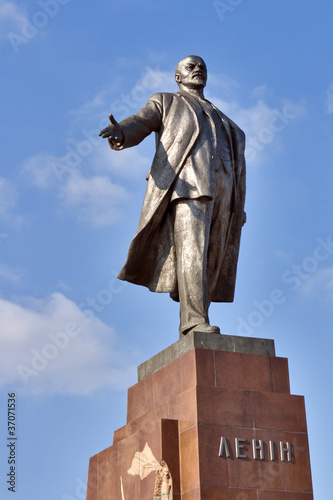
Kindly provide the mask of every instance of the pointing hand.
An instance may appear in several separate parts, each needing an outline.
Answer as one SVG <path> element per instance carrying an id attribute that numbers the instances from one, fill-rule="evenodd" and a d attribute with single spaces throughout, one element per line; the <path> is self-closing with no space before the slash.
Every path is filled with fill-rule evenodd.
<path id="1" fill-rule="evenodd" d="M 98 134 L 103 138 L 108 138 L 111 144 L 115 146 L 121 146 L 124 140 L 124 136 L 122 130 L 120 126 L 111 113 L 109 117 L 111 123 L 106 128 L 102 129 L 100 133 Z"/>

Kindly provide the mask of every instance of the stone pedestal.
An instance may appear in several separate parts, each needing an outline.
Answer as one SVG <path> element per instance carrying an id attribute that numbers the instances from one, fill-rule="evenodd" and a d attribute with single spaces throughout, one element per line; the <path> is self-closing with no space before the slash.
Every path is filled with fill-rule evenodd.
<path id="1" fill-rule="evenodd" d="M 90 458 L 87 500 L 308 500 L 313 499 L 304 397 L 290 394 L 287 359 L 275 357 L 274 341 L 212 334 L 191 333 L 138 367 L 138 383 L 128 390 L 127 425 L 114 432 L 114 445 Z"/>

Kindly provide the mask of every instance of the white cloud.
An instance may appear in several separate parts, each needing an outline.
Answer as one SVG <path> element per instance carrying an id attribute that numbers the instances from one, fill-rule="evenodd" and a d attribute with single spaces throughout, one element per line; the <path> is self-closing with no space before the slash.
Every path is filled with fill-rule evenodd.
<path id="1" fill-rule="evenodd" d="M 104 144 L 104 148 L 92 148 L 89 157 L 83 157 L 78 154 L 77 148 L 71 147 L 65 156 L 59 157 L 45 153 L 28 158 L 23 162 L 22 171 L 29 178 L 31 183 L 41 189 L 48 189 L 53 188 L 57 190 L 60 201 L 60 208 L 67 211 L 81 222 L 86 222 L 97 227 L 113 224 L 121 218 L 130 196 L 121 185 L 113 183 L 109 177 L 110 173 L 118 172 L 120 177 L 126 178 L 130 172 L 133 177 L 141 174 L 148 169 L 148 161 L 134 150 L 129 152 L 125 151 L 124 155 L 110 152 L 109 148 Z M 80 169 L 85 170 L 95 171 L 98 175 L 84 175 Z M 103 172 L 102 176 L 99 172 Z"/>
<path id="2" fill-rule="evenodd" d="M 0 38 L 4 38 L 7 36 L 7 32 L 11 29 L 14 29 L 20 27 L 27 22 L 27 16 L 25 11 L 22 6 L 20 6 L 14 2 L 5 0 L 0 0 Z"/>
<path id="3" fill-rule="evenodd" d="M 0 322 L 2 326 L 0 333 L 0 384 L 16 388 L 34 394 L 64 394 L 81 395 L 90 394 L 102 388 L 123 388 L 133 383 L 135 370 L 129 354 L 114 346 L 116 339 L 113 329 L 98 319 L 91 316 L 92 311 L 84 313 L 70 300 L 60 293 L 55 293 L 45 300 L 27 299 L 23 305 L 0 299 Z"/>
<path id="4" fill-rule="evenodd" d="M 266 159 L 268 153 L 271 149 L 280 150 L 283 146 L 283 134 L 289 125 L 303 117 L 306 111 L 302 104 L 292 102 L 287 100 L 283 101 L 280 107 L 271 108 L 264 100 L 259 99 L 256 104 L 247 108 L 241 107 L 235 112 L 235 121 L 244 131 L 246 135 L 246 148 L 245 155 L 248 163 L 258 166 Z"/>
<path id="5" fill-rule="evenodd" d="M 119 179 L 138 178 L 144 177 L 151 165 L 153 152 L 147 150 L 152 148 L 148 146 L 147 143 L 140 145 L 140 148 L 129 148 L 118 152 L 116 151 L 111 151 L 105 140 L 100 147 L 91 158 L 91 166 L 95 172 L 102 172 L 107 175 L 111 173 Z"/>
<path id="6" fill-rule="evenodd" d="M 12 184 L 11 182 L 4 178 L 0 178 L 0 216 L 6 218 L 13 216 L 13 209 L 15 208 L 18 198 L 17 190 Z"/>
<path id="7" fill-rule="evenodd" d="M 246 135 L 246 155 L 247 163 L 258 166 L 265 160 L 267 153 L 268 147 L 274 147 L 278 149 L 282 147 L 282 134 L 291 123 L 301 118 L 305 113 L 305 107 L 301 104 L 292 102 L 287 100 L 283 101 L 279 108 L 275 108 L 266 103 L 263 98 L 258 98 L 254 104 L 247 107 L 243 106 L 237 99 L 225 101 L 218 97 L 212 97 L 212 102 L 228 116 L 240 126 Z M 263 87 L 255 89 L 255 95 L 263 95 L 266 89 Z"/>
<path id="8" fill-rule="evenodd" d="M 266 95 L 267 91 L 267 87 L 266 85 L 262 85 L 257 87 L 256 87 L 253 89 L 251 94 L 252 98 L 257 99 L 263 99 Z"/>
<path id="9" fill-rule="evenodd" d="M 333 83 L 331 83 L 327 90 L 327 95 L 326 108 L 328 113 L 333 113 Z"/>
<path id="10" fill-rule="evenodd" d="M 288 251 L 280 249 L 276 250 L 275 249 L 274 255 L 280 260 L 289 263 L 292 259 L 292 253 L 290 250 Z"/>
<path id="11" fill-rule="evenodd" d="M 52 186 L 57 182 L 57 178 L 54 167 L 54 163 L 59 163 L 64 161 L 64 158 L 60 158 L 45 152 L 27 158 L 23 161 L 22 166 L 22 170 L 25 175 L 30 179 L 31 183 L 37 187 L 42 189 L 46 189 Z"/>
<path id="12" fill-rule="evenodd" d="M 20 271 L 11 269 L 7 264 L 1 263 L 0 264 L 0 281 L 5 281 L 13 284 L 17 284 L 21 281 L 22 277 L 22 272 Z"/>
<path id="13" fill-rule="evenodd" d="M 299 291 L 305 295 L 317 295 L 320 293 L 324 293 L 324 294 L 328 300 L 333 300 L 333 267 L 329 267 L 324 269 L 319 270 L 313 273 L 302 283 L 302 286 Z"/>
<path id="14" fill-rule="evenodd" d="M 143 71 L 141 75 L 131 88 L 126 92 L 123 91 L 123 83 L 120 78 L 113 77 L 111 82 L 107 82 L 98 92 L 78 108 L 71 110 L 72 119 L 76 129 L 84 123 L 96 127 L 96 124 L 100 129 L 108 126 L 108 114 L 112 113 L 118 122 L 126 117 L 135 113 L 141 108 L 145 106 L 149 98 L 156 92 L 171 92 L 177 90 L 173 72 L 161 71 L 160 69 L 147 66 Z"/>
<path id="15" fill-rule="evenodd" d="M 78 172 L 73 172 L 61 188 L 61 197 L 64 210 L 73 211 L 75 215 L 80 221 L 87 222 L 97 227 L 108 225 L 117 222 L 122 216 L 127 201 L 129 196 L 123 187 L 112 183 L 109 178 L 104 176 L 84 177 Z"/>
<path id="16" fill-rule="evenodd" d="M 225 96 L 231 97 L 237 92 L 240 86 L 238 82 L 229 76 L 225 74 L 221 75 L 222 74 L 215 74 L 211 72 L 208 67 L 208 73 L 207 86 L 205 90 L 205 94 L 207 94 L 207 98 L 210 100 L 209 94 L 210 96 L 211 89 L 215 88 L 220 93 Z"/>

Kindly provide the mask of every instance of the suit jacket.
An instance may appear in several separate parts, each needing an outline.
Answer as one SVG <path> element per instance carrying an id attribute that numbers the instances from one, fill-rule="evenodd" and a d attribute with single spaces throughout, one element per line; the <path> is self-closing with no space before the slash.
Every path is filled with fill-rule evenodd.
<path id="1" fill-rule="evenodd" d="M 152 291 L 173 293 L 177 291 L 177 283 L 175 254 L 173 242 L 173 225 L 172 212 L 169 208 L 173 185 L 185 163 L 200 133 L 201 120 L 197 100 L 184 91 L 173 93 L 160 93 L 152 96 L 145 107 L 135 115 L 128 117 L 120 123 L 124 136 L 124 143 L 119 147 L 109 144 L 114 149 L 119 150 L 136 145 L 153 131 L 156 133 L 156 151 L 149 174 L 147 187 L 137 233 L 131 242 L 126 263 L 117 278 L 148 287 Z M 223 264 L 216 288 L 212 293 L 212 300 L 216 302 L 233 302 L 241 230 L 243 223 L 245 192 L 245 162 L 244 158 L 245 136 L 239 127 L 215 107 L 228 132 L 230 143 L 230 154 L 222 161 L 230 161 L 234 177 L 234 202 L 229 222 L 228 235 L 223 258 Z"/>
<path id="2" fill-rule="evenodd" d="M 216 184 L 217 176 L 216 172 L 220 172 L 219 177 L 234 177 L 232 168 L 233 158 L 233 149 L 231 143 L 230 127 L 226 121 L 223 122 L 217 110 L 209 101 L 193 97 L 188 94 L 187 100 L 195 111 L 199 122 L 200 132 L 198 137 L 189 155 L 174 184 L 173 189 L 172 200 L 180 198 L 197 198 L 204 196 L 213 199 L 216 191 Z M 229 180 L 226 180 L 226 184 L 230 184 Z"/>

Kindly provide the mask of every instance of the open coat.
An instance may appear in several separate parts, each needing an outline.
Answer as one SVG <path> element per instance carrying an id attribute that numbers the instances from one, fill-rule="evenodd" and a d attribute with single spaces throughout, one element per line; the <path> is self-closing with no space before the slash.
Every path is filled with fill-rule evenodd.
<path id="1" fill-rule="evenodd" d="M 135 115 L 128 117 L 120 123 L 124 136 L 124 143 L 119 147 L 109 144 L 114 149 L 119 150 L 133 146 L 139 143 L 154 130 L 156 137 L 156 151 L 148 177 L 148 183 L 137 233 L 131 242 L 126 263 L 119 275 L 119 279 L 148 287 L 151 291 L 177 293 L 176 257 L 173 242 L 173 220 L 170 200 L 174 183 L 191 151 L 200 132 L 200 106 L 196 99 L 183 90 L 176 93 L 160 93 L 152 96 L 145 107 Z M 223 264 L 217 284 L 211 295 L 213 302 L 233 302 L 241 231 L 244 220 L 245 180 L 245 163 L 244 159 L 245 135 L 237 125 L 216 108 L 224 125 L 228 127 L 230 139 L 230 149 L 234 179 L 234 203 L 231 211 L 226 243 L 224 247 Z"/>

